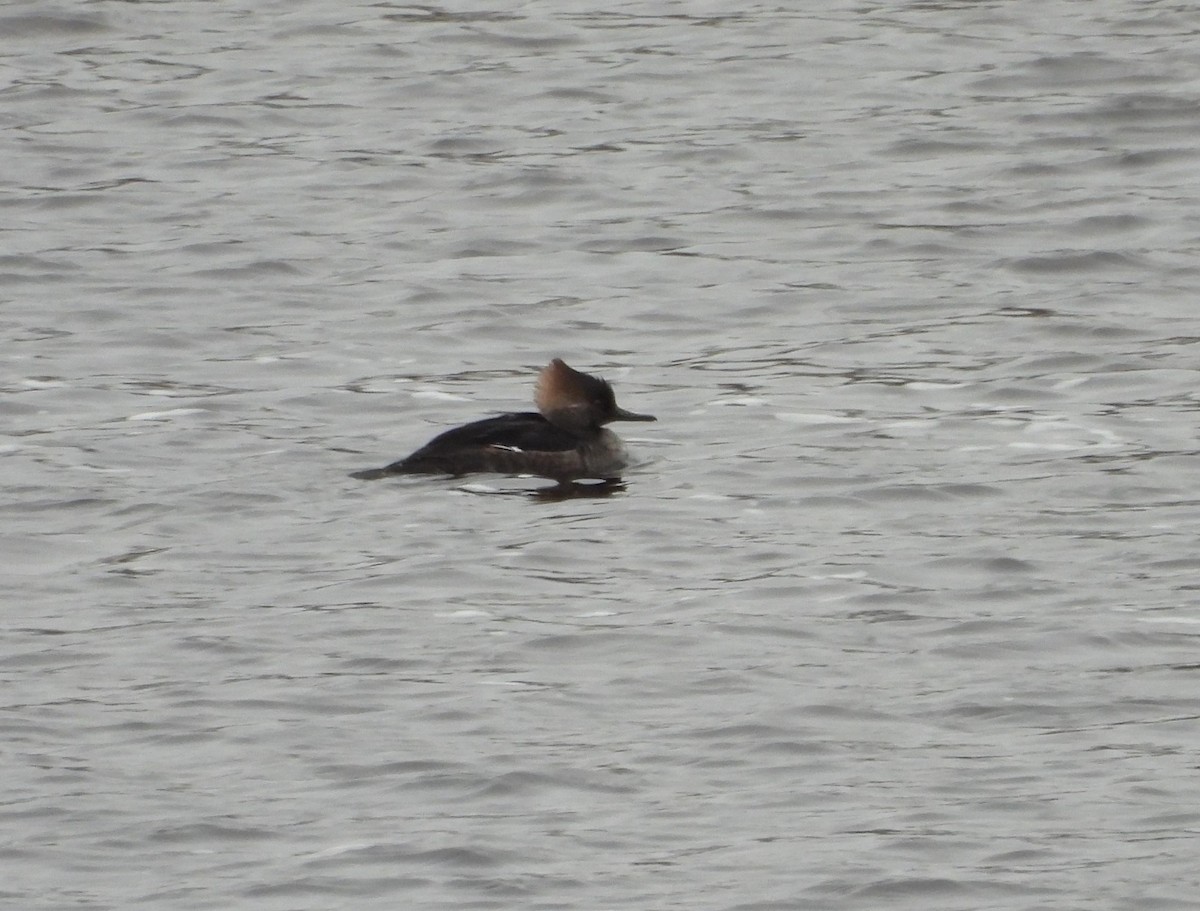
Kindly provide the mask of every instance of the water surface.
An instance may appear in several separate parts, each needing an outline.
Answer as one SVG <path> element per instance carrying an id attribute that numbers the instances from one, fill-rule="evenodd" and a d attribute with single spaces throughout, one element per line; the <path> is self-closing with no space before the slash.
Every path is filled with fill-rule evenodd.
<path id="1" fill-rule="evenodd" d="M 5 840 L 1 896 L 19 908 L 1043 909 L 1192 907 L 1197 885 L 1197 480 L 1198 14 L 1183 4 L 1112 2 L 829 4 L 811 10 L 705 4 L 607 5 L 198 4 L 9 4 L 4 10 L 0 290 L 3 438 Z M 493 478 L 354 481 L 348 472 L 398 458 L 452 424 L 527 406 L 537 369 L 555 356 L 612 380 L 625 407 L 658 415 L 657 425 L 618 425 L 639 459 L 623 490 L 602 498 L 537 498 L 538 480 Z"/>

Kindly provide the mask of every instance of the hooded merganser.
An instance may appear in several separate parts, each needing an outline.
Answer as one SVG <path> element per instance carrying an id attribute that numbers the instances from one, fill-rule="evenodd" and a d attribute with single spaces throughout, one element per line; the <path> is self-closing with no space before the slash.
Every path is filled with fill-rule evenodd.
<path id="1" fill-rule="evenodd" d="M 533 398 L 539 412 L 509 413 L 481 420 L 443 432 L 414 453 L 383 468 L 356 472 L 351 476 L 362 479 L 374 479 L 397 474 L 443 474 L 460 475 L 473 472 L 530 474 L 567 482 L 583 478 L 616 480 L 627 465 L 626 449 L 618 436 L 602 426 L 615 420 L 656 421 L 654 416 L 629 412 L 617 406 L 612 388 L 605 380 L 572 369 L 558 357 L 540 372 Z"/>

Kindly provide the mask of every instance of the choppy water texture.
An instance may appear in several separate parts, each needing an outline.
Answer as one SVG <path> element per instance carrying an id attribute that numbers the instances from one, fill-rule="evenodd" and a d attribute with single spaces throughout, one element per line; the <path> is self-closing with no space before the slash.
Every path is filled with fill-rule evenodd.
<path id="1" fill-rule="evenodd" d="M 0 90 L 3 475 L 3 832 L 0 902 L 21 909 L 1145 909 L 1196 907 L 1200 641 L 1197 473 L 1200 15 L 1193 4 L 1056 0 L 901 4 L 422 4 L 290 2 L 8 3 L 0 11 L 5 86 Z M 352 480 L 347 473 L 402 456 L 448 425 L 527 404 L 535 371 L 554 355 L 610 378 L 623 404 L 661 420 L 623 428 L 640 463 L 606 498 L 541 499 L 528 478 Z"/>

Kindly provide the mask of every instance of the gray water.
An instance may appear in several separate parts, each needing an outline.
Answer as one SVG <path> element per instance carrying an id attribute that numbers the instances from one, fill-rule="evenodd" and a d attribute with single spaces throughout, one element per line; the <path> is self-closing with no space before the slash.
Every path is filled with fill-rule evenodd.
<path id="1" fill-rule="evenodd" d="M 1200 14 L 1192 4 L 1127 0 L 877 4 L 658 4 L 125 3 L 101 1 L 0 7 L 0 294 L 3 527 L 0 904 L 17 909 L 1166 909 L 1198 907 L 1200 600 L 1197 446 L 1200 238 Z M 351 480 L 348 473 L 402 456 L 444 428 L 497 411 L 527 408 L 536 370 L 554 356 L 611 379 L 624 406 L 658 415 L 659 423 L 619 425 L 638 462 L 610 497 L 546 498 L 531 478 Z"/>

